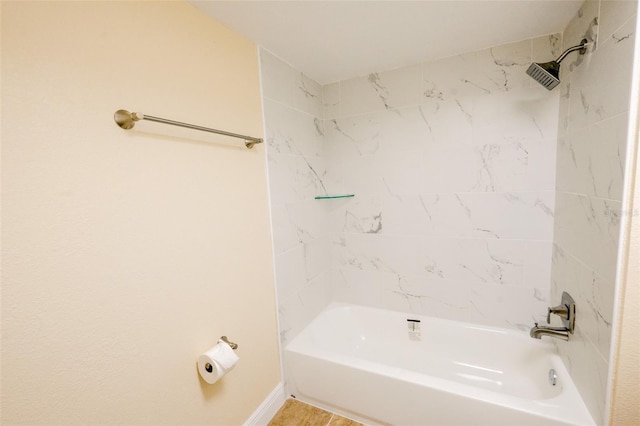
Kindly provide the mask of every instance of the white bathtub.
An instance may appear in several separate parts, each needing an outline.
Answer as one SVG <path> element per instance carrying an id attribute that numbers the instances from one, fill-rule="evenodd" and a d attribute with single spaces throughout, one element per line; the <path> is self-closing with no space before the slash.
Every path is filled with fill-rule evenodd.
<path id="1" fill-rule="evenodd" d="M 288 389 L 296 398 L 371 425 L 383 424 L 402 425 L 590 425 L 594 423 L 551 342 L 529 338 L 528 333 L 351 305 L 333 304 L 324 311 L 285 348 L 285 364 Z M 410 340 L 407 319 L 420 320 L 420 340 Z M 550 384 L 547 373 L 554 368 L 558 378 L 555 386 Z"/>

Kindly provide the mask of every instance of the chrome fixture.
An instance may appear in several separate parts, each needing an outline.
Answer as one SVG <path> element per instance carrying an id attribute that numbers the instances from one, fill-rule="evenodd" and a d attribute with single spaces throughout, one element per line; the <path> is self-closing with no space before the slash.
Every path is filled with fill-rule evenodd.
<path id="1" fill-rule="evenodd" d="M 563 292 L 560 305 L 548 308 L 546 321 L 550 325 L 551 314 L 557 315 L 562 319 L 563 327 L 557 327 L 539 326 L 537 322 L 530 330 L 530 336 L 533 338 L 539 339 L 544 335 L 568 341 L 571 333 L 573 335 L 575 328 L 575 319 L 576 313 L 575 302 L 571 296 L 566 292 Z"/>
<path id="2" fill-rule="evenodd" d="M 530 331 L 530 336 L 533 338 L 540 339 L 544 335 L 552 337 L 561 339 L 567 341 L 569 340 L 569 330 L 564 327 L 554 327 L 540 326 L 536 322 L 534 326 Z"/>
<path id="3" fill-rule="evenodd" d="M 588 41 L 585 37 L 579 45 L 570 48 L 565 51 L 554 61 L 543 63 L 532 63 L 527 70 L 526 73 L 543 86 L 549 90 L 551 90 L 560 83 L 559 76 L 560 68 L 560 64 L 568 54 L 574 51 L 578 51 L 582 55 L 586 53 Z"/>
<path id="4" fill-rule="evenodd" d="M 130 112 L 122 109 L 116 111 L 114 114 L 114 121 L 123 129 L 127 130 L 132 129 L 137 121 L 144 120 L 162 123 L 176 126 L 228 136 L 236 138 L 244 139 L 246 147 L 250 149 L 256 144 L 262 143 L 263 139 L 229 132 L 176 121 L 152 116 L 147 115 L 137 112 Z"/>
<path id="5" fill-rule="evenodd" d="M 556 386 L 557 382 L 557 374 L 555 370 L 553 368 L 549 370 L 548 374 L 548 378 L 549 382 L 552 386 Z"/>
<path id="6" fill-rule="evenodd" d="M 221 336 L 219 340 L 225 343 L 231 347 L 231 349 L 235 350 L 238 348 L 238 344 L 230 341 L 228 340 L 227 336 Z"/>

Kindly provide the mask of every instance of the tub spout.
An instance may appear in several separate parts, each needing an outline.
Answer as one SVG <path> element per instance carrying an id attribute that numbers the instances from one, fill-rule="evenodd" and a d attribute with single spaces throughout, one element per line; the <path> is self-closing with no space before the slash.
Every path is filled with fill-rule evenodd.
<path id="1" fill-rule="evenodd" d="M 555 327 L 539 326 L 538 323 L 535 323 L 534 327 L 532 327 L 530 331 L 530 335 L 532 338 L 541 339 L 541 337 L 545 335 L 548 336 L 561 339 L 567 341 L 569 340 L 570 330 L 565 327 Z"/>

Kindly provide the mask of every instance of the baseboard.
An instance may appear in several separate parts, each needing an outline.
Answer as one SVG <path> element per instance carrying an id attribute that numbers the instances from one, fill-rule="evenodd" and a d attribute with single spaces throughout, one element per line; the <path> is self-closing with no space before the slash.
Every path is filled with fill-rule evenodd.
<path id="1" fill-rule="evenodd" d="M 244 426 L 266 426 L 282 406 L 286 400 L 283 383 L 281 381 L 265 399 L 244 424 Z"/>

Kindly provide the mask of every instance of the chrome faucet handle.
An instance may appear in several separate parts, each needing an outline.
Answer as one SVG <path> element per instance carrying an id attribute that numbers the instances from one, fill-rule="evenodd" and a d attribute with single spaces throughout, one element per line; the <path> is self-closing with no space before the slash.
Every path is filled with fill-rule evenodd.
<path id="1" fill-rule="evenodd" d="M 568 305 L 559 305 L 555 307 L 549 307 L 548 310 L 546 320 L 548 324 L 550 324 L 551 314 L 554 314 L 559 316 L 563 319 L 568 320 L 569 318 L 569 310 L 567 306 Z"/>

